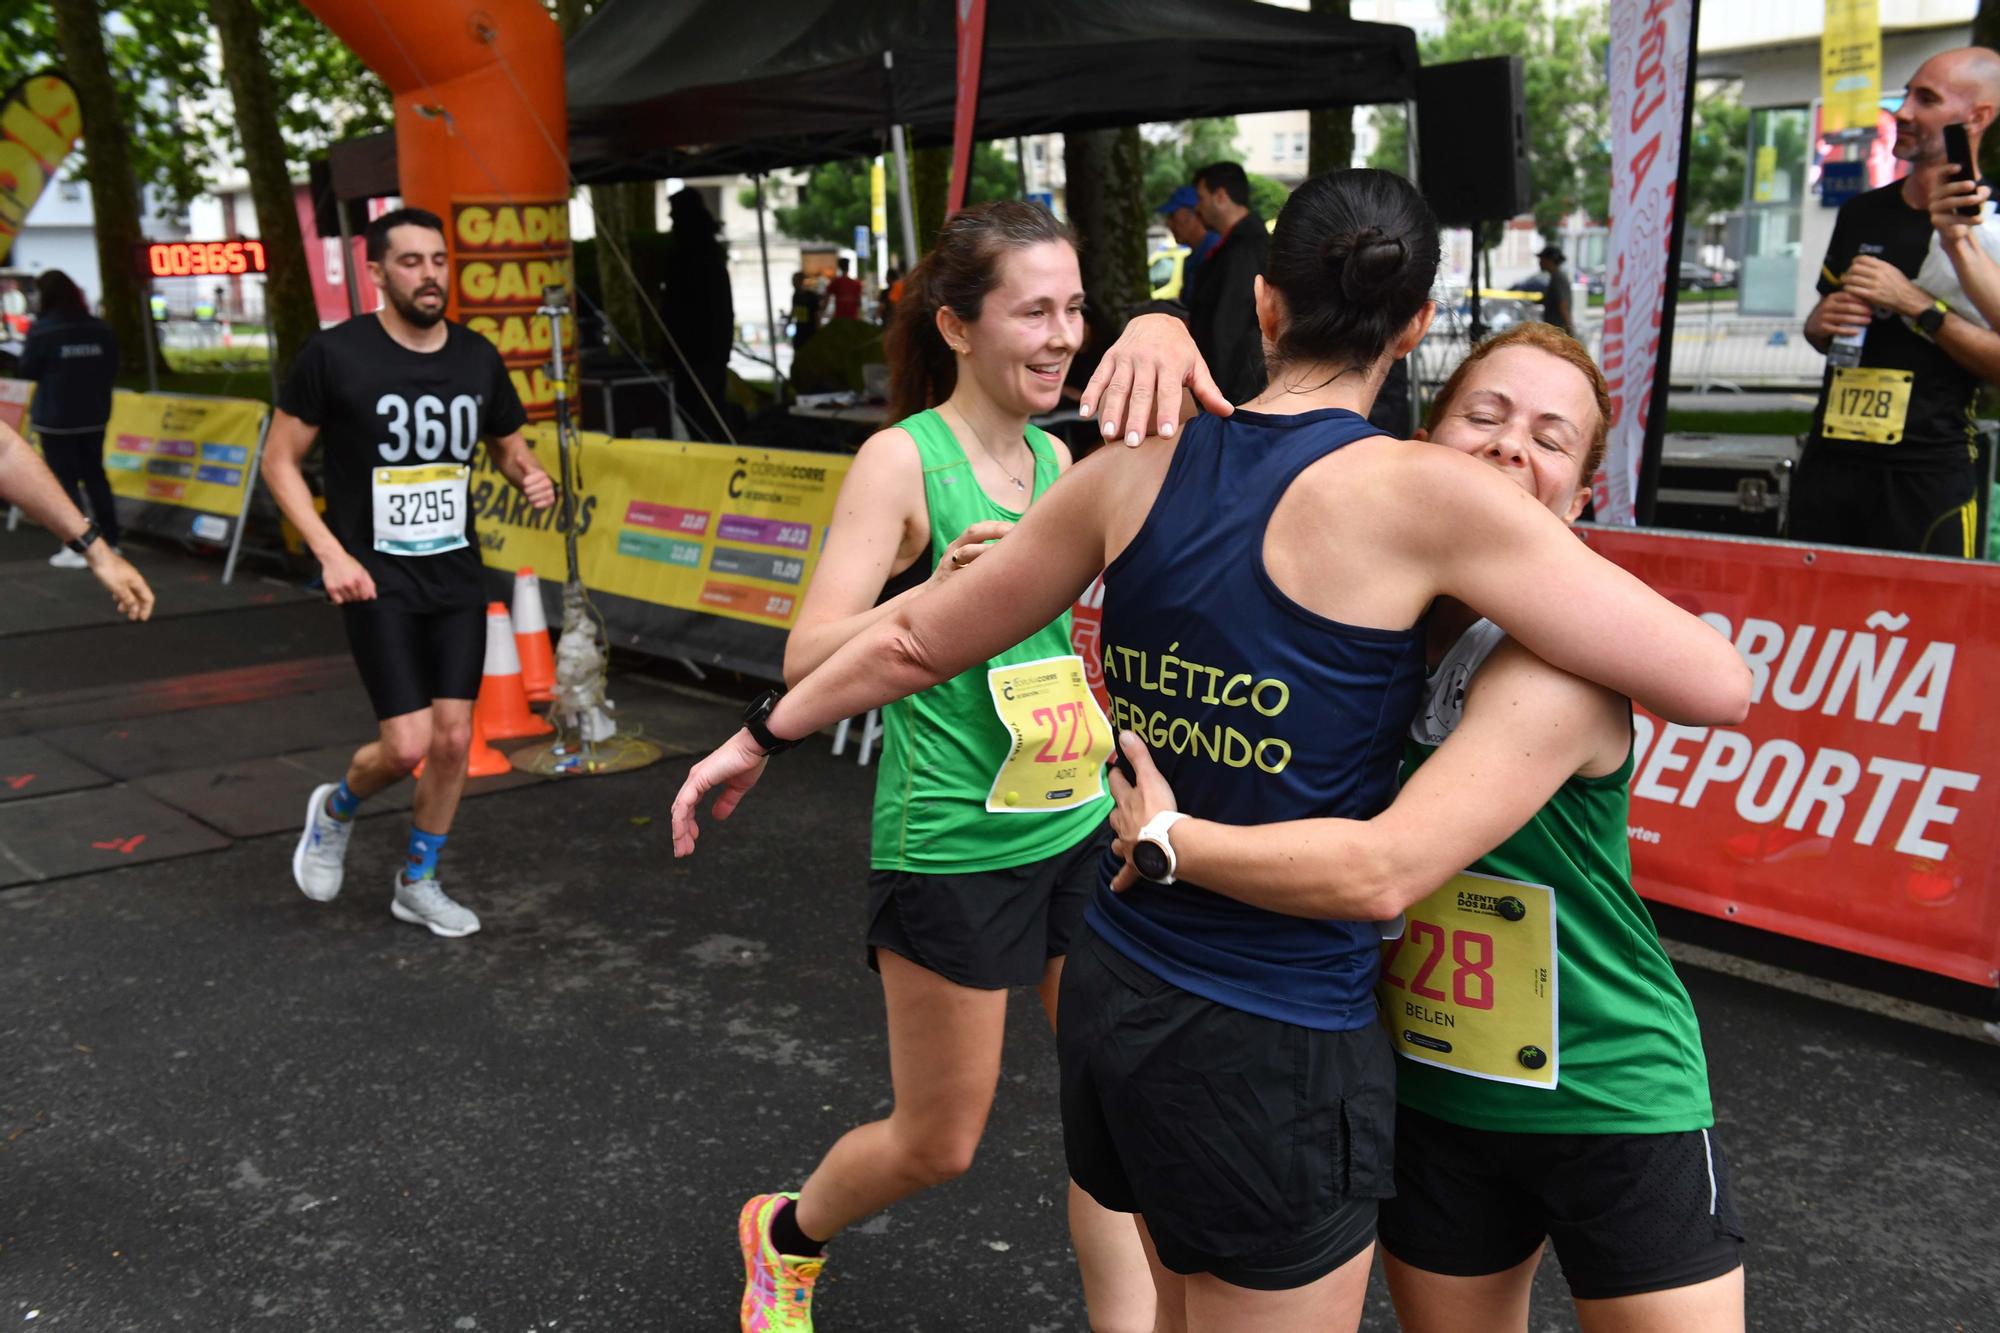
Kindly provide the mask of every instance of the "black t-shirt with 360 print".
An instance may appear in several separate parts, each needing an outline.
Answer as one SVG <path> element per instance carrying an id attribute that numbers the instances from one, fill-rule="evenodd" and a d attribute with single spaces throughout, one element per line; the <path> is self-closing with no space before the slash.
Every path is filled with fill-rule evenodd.
<path id="1" fill-rule="evenodd" d="M 328 525 L 347 551 L 368 568 L 383 603 L 415 611 L 446 611 L 481 605 L 486 600 L 467 482 L 473 457 L 482 440 L 511 434 L 526 422 L 526 414 L 495 346 L 460 324 L 446 322 L 446 345 L 432 353 L 413 351 L 393 339 L 375 314 L 359 316 L 316 335 L 301 353 L 279 398 L 279 407 L 320 431 Z"/>

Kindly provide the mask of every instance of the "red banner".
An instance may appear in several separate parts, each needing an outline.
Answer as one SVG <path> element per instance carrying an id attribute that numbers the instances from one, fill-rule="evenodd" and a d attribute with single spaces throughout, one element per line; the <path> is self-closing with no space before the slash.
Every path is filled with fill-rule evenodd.
<path id="1" fill-rule="evenodd" d="M 968 187 L 986 19 L 986 0 L 955 0 L 957 19 L 957 71 L 952 164 L 946 216 L 954 215 L 963 205 Z"/>
<path id="2" fill-rule="evenodd" d="M 1583 532 L 1592 547 L 1728 635 L 1755 673 L 1754 703 L 1745 723 L 1731 728 L 1664 726 L 1642 712 L 1636 719 L 1630 838 L 1636 887 L 1658 901 L 1985 986 L 2000 986 L 2000 782 L 2000 710 L 1992 703 L 1993 663 L 2000 658 L 2000 565 L 1597 528 Z"/>

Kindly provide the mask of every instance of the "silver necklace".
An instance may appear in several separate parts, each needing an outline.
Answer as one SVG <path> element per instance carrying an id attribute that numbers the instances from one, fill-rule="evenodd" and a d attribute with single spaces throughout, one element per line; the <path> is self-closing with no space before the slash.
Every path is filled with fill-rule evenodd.
<path id="1" fill-rule="evenodd" d="M 991 450 L 978 430 L 963 413 L 954 408 L 955 412 L 989 458 L 1008 478 L 1017 490 L 1025 493 L 1029 490 L 1027 484 L 1008 469 Z M 1030 445 L 1031 458 L 1033 452 Z"/>

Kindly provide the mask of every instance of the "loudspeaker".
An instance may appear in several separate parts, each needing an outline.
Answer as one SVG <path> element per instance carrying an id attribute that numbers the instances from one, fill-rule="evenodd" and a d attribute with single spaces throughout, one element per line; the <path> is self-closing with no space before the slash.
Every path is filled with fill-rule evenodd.
<path id="1" fill-rule="evenodd" d="M 1416 76 L 1420 188 L 1443 226 L 1462 226 L 1509 219 L 1530 209 L 1530 198 L 1525 127 L 1523 64 L 1519 56 L 1503 56 L 1420 67 Z"/>

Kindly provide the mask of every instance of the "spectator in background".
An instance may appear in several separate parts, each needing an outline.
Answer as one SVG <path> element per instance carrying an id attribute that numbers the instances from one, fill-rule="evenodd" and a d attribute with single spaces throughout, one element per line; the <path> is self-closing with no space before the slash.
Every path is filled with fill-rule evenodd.
<path id="1" fill-rule="evenodd" d="M 793 273 L 793 285 L 791 315 L 792 323 L 792 343 L 796 353 L 817 331 L 819 324 L 820 295 L 803 271 Z"/>
<path id="2" fill-rule="evenodd" d="M 38 276 L 39 314 L 28 334 L 18 373 L 38 385 L 31 404 L 31 420 L 39 436 L 45 459 L 67 496 L 75 503 L 79 486 L 88 499 L 88 510 L 106 544 L 115 551 L 119 548 L 121 532 L 103 462 L 103 440 L 110 413 L 119 357 L 110 325 L 92 315 L 82 292 L 64 272 L 52 269 Z M 65 546 L 48 559 L 53 567 L 83 569 L 89 562 L 84 555 Z"/>
<path id="3" fill-rule="evenodd" d="M 1196 171 L 1193 183 L 1199 220 L 1221 238 L 1205 262 L 1188 306 L 1191 332 L 1220 389 L 1233 404 L 1247 401 L 1263 391 L 1266 381 L 1262 337 L 1255 310 L 1255 279 L 1263 273 L 1270 243 L 1265 221 L 1250 207 L 1247 175 L 1240 163 L 1219 162 Z"/>
<path id="4" fill-rule="evenodd" d="M 664 253 L 661 308 L 665 325 L 679 353 L 671 364 L 679 410 L 686 421 L 707 440 L 723 440 L 729 437 L 719 417 L 726 396 L 728 365 L 734 334 L 733 299 L 724 249 L 718 238 L 719 226 L 698 191 L 684 188 L 668 200 L 672 231 Z"/>
<path id="5" fill-rule="evenodd" d="M 843 257 L 837 260 L 837 274 L 828 281 L 826 291 L 827 319 L 859 319 L 863 292 L 862 284 L 849 274 L 850 261 Z"/>
<path id="6" fill-rule="evenodd" d="M 1895 120 L 1894 156 L 1912 168 L 1904 179 L 1847 200 L 1839 209 L 1818 282 L 1821 297 L 1804 323 L 1805 339 L 1824 353 L 1835 337 L 1863 336 L 1857 364 L 1829 361 L 1787 508 L 1787 535 L 1795 540 L 1967 558 L 1976 553 L 1979 474 L 1973 451 L 1973 408 L 1982 381 L 2000 382 L 2000 337 L 1940 299 L 1950 281 L 1970 291 L 1977 281 L 1976 250 L 1947 235 L 1939 242 L 1946 266 L 1926 269 L 1934 239 L 1933 196 L 1956 174 L 1942 143 L 1945 125 L 1963 123 L 1977 163 L 1980 140 L 2000 109 L 2000 55 L 1979 46 L 1934 55 L 1915 71 Z"/>
<path id="7" fill-rule="evenodd" d="M 896 305 L 902 298 L 905 285 L 903 273 L 899 263 L 892 260 L 887 269 L 881 304 L 881 322 L 885 328 L 890 325 Z"/>
<path id="8" fill-rule="evenodd" d="M 1568 333 L 1574 333 L 1572 304 L 1573 300 L 1571 283 L 1563 270 L 1566 254 L 1556 245 L 1547 245 L 1538 255 L 1541 271 L 1547 275 L 1547 283 L 1542 302 L 1542 319 Z"/>
<path id="9" fill-rule="evenodd" d="M 1207 227 L 1198 213 L 1199 198 L 1193 186 L 1183 185 L 1156 209 L 1174 240 L 1190 251 L 1183 266 L 1179 300 L 1184 306 L 1189 303 L 1197 278 L 1198 270 L 1221 241 L 1220 235 Z"/>

